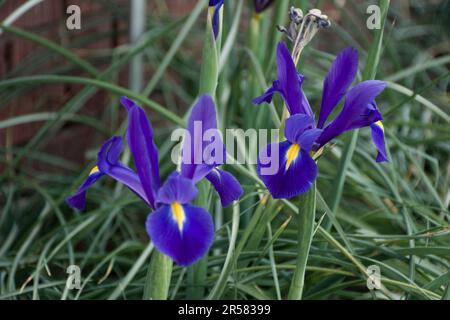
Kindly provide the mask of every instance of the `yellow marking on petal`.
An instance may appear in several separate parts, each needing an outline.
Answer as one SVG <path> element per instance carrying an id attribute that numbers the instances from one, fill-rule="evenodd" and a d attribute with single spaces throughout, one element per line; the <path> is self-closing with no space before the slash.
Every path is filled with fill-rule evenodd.
<path id="1" fill-rule="evenodd" d="M 173 218 L 177 221 L 178 227 L 180 232 L 182 232 L 185 219 L 185 215 L 184 210 L 181 204 L 177 202 L 173 202 L 171 205 L 172 215 L 173 213 Z"/>
<path id="2" fill-rule="evenodd" d="M 98 166 L 96 166 L 92 168 L 89 174 L 90 175 L 94 174 L 98 172 L 99 172 L 99 170 Z"/>
<path id="3" fill-rule="evenodd" d="M 381 121 L 377 121 L 375 124 L 379 126 L 382 130 L 384 133 L 384 126 L 382 122 Z"/>
<path id="4" fill-rule="evenodd" d="M 300 145 L 298 144 L 292 144 L 289 148 L 286 155 L 287 159 L 285 170 L 287 171 L 289 168 L 292 162 L 293 161 L 297 158 L 300 150 Z"/>

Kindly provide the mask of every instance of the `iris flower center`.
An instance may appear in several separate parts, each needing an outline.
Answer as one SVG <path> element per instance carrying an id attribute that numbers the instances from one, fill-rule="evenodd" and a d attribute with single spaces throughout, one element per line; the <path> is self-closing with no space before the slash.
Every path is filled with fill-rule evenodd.
<path id="1" fill-rule="evenodd" d="M 184 210 L 181 204 L 177 202 L 172 202 L 171 207 L 173 217 L 176 222 L 177 222 L 179 231 L 182 232 L 185 219 L 185 215 Z"/>
<path id="2" fill-rule="evenodd" d="M 292 163 L 298 156 L 298 154 L 300 150 L 301 149 L 299 144 L 295 144 L 294 142 L 289 148 L 286 154 L 286 158 L 287 158 L 286 164 L 285 171 L 287 171 Z"/>

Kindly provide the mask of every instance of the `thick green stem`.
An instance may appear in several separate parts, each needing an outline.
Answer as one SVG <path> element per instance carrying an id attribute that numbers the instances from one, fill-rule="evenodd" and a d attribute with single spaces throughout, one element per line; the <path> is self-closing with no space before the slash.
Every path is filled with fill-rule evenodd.
<path id="1" fill-rule="evenodd" d="M 146 278 L 144 289 L 144 293 L 143 298 L 146 300 L 167 300 L 169 290 L 173 264 L 171 258 L 161 253 L 155 249 L 152 255 Z"/>
<path id="2" fill-rule="evenodd" d="M 314 184 L 309 191 L 298 197 L 297 201 L 299 210 L 298 221 L 298 253 L 296 267 L 288 295 L 288 300 L 301 300 L 304 287 L 305 273 L 314 230 L 315 213 L 316 203 L 316 185 Z"/>

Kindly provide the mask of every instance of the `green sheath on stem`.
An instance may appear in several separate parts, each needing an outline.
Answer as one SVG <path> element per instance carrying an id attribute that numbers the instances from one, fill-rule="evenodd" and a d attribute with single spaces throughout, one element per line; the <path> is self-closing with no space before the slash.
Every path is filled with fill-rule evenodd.
<path id="1" fill-rule="evenodd" d="M 156 250 L 154 250 L 148 270 L 145 283 L 144 290 L 144 294 L 143 298 L 146 300 L 167 300 L 169 290 L 173 264 L 171 258 L 163 254 Z"/>
<path id="2" fill-rule="evenodd" d="M 316 201 L 316 185 L 314 184 L 309 191 L 299 196 L 297 200 L 299 210 L 298 221 L 298 253 L 294 275 L 291 284 L 288 295 L 288 300 L 300 300 L 302 297 L 304 286 L 305 274 L 310 247 L 312 242 L 314 228 Z"/>

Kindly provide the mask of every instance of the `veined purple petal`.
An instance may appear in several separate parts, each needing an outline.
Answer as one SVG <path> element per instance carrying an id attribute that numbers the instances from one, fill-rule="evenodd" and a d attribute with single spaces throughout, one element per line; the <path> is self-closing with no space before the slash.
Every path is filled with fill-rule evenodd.
<path id="1" fill-rule="evenodd" d="M 204 140 L 205 131 L 211 132 L 211 130 L 217 130 L 216 113 L 214 102 L 212 98 L 208 95 L 202 95 L 193 108 L 188 121 L 187 132 L 190 136 L 183 142 L 182 151 L 181 175 L 192 180 L 197 181 L 204 177 L 213 167 L 222 164 L 220 163 L 214 163 L 214 162 L 205 164 L 204 153 L 210 142 Z M 225 153 L 222 141 L 217 141 L 220 145 L 219 149 Z"/>
<path id="2" fill-rule="evenodd" d="M 70 207 L 75 208 L 79 210 L 83 210 L 85 209 L 86 201 L 86 193 L 88 188 L 89 188 L 105 174 L 95 170 L 95 168 L 94 167 L 94 172 L 88 175 L 86 179 L 74 194 L 70 196 L 65 199 L 66 202 Z"/>
<path id="3" fill-rule="evenodd" d="M 288 199 L 308 191 L 311 187 L 317 176 L 317 167 L 315 161 L 310 157 L 309 153 L 288 141 L 270 144 L 260 153 L 258 160 L 257 171 L 260 177 L 271 194 L 275 198 L 283 198 Z M 269 163 L 269 159 L 278 162 L 278 166 L 270 169 L 271 174 L 263 170 L 268 169 L 268 165 L 262 163 Z"/>
<path id="4" fill-rule="evenodd" d="M 143 188 L 140 180 L 137 174 L 132 170 L 118 161 L 123 150 L 123 146 L 122 137 L 114 136 L 102 145 L 98 154 L 98 164 L 99 171 L 111 177 L 117 181 L 122 183 L 128 187 L 148 204 L 151 205 Z"/>
<path id="5" fill-rule="evenodd" d="M 140 180 L 148 200 L 153 209 L 155 206 L 155 201 L 156 193 L 160 186 L 160 180 L 158 162 L 158 152 L 155 144 L 153 140 L 153 133 L 151 125 L 143 109 L 136 105 L 129 109 L 129 125 L 127 135 L 128 143 L 132 153 Z"/>
<path id="6" fill-rule="evenodd" d="M 388 158 L 385 143 L 384 127 L 381 121 L 379 121 L 372 124 L 370 125 L 371 129 L 373 143 L 374 143 L 378 151 L 377 157 L 376 160 L 378 162 L 389 162 Z"/>
<path id="7" fill-rule="evenodd" d="M 177 171 L 167 178 L 166 182 L 163 185 L 159 190 L 157 194 L 157 203 L 170 204 L 174 202 L 177 202 L 181 204 L 185 204 L 191 202 L 197 195 L 198 191 L 193 181 L 181 176 Z"/>
<path id="8" fill-rule="evenodd" d="M 122 164 L 118 161 L 123 150 L 122 138 L 115 136 L 105 142 L 100 149 L 98 153 L 98 157 L 97 166 L 94 167 L 87 178 L 79 188 L 75 194 L 67 198 L 66 201 L 70 206 L 82 210 L 85 208 L 86 191 L 91 186 L 102 176 L 107 175 L 124 184 L 145 201 L 149 204 L 149 202 L 143 189 L 139 177 L 133 171 Z"/>
<path id="9" fill-rule="evenodd" d="M 152 241 L 157 249 L 170 257 L 178 264 L 182 266 L 187 266 L 192 264 L 198 260 L 207 253 L 213 241 L 214 235 L 214 227 L 212 219 L 209 213 L 204 209 L 199 207 L 188 205 L 175 204 L 169 205 L 164 205 L 159 208 L 148 216 L 146 224 L 147 231 Z"/>
<path id="10" fill-rule="evenodd" d="M 351 89 L 347 96 L 343 109 L 335 119 L 331 123 L 327 125 L 322 134 L 318 139 L 317 142 L 321 147 L 337 136 L 347 131 L 368 126 L 383 119 L 379 111 L 375 102 L 375 98 L 384 90 L 386 84 L 382 81 L 371 80 L 362 82 Z"/>
<path id="11" fill-rule="evenodd" d="M 358 67 L 358 54 L 357 50 L 351 47 L 348 47 L 339 53 L 339 54 L 334 61 L 324 81 L 322 103 L 317 128 L 323 128 L 326 120 L 335 107 L 347 92 L 356 75 Z"/>
<path id="12" fill-rule="evenodd" d="M 229 205 L 234 201 L 238 200 L 243 194 L 243 190 L 238 180 L 231 174 L 227 172 L 223 171 L 219 169 L 213 169 L 206 177 L 214 187 L 219 195 L 223 207 L 227 207 Z"/>

